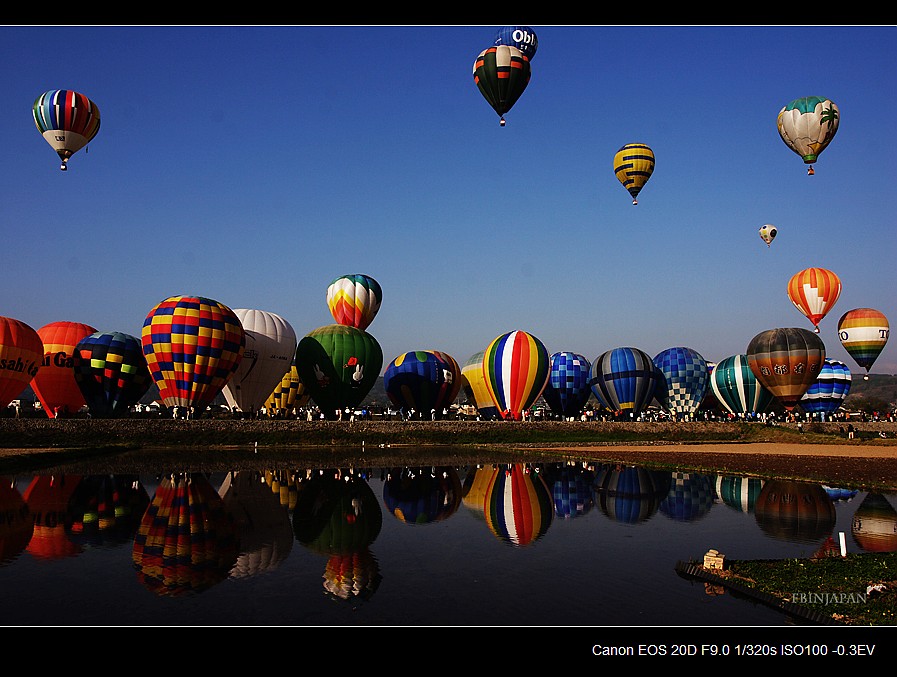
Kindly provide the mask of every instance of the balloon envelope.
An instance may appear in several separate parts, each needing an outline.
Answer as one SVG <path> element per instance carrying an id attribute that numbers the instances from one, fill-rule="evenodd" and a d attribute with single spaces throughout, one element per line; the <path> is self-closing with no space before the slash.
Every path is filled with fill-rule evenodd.
<path id="1" fill-rule="evenodd" d="M 732 414 L 752 414 L 765 412 L 774 399 L 773 394 L 759 382 L 749 366 L 747 356 L 742 354 L 728 357 L 716 364 L 710 375 L 710 382 L 711 388 L 718 401 Z"/>
<path id="2" fill-rule="evenodd" d="M 842 286 L 839 277 L 831 271 L 823 268 L 808 268 L 793 275 L 788 284 L 787 293 L 794 306 L 812 322 L 817 334 L 819 330 L 818 325 L 835 304 L 840 296 Z"/>
<path id="3" fill-rule="evenodd" d="M 798 403 L 805 412 L 816 413 L 833 413 L 842 405 L 850 390 L 852 378 L 849 368 L 842 362 L 826 358 L 816 380 L 808 389 Z"/>
<path id="4" fill-rule="evenodd" d="M 652 470 L 638 466 L 623 466 L 615 464 L 604 464 L 597 473 L 594 482 L 597 503 L 604 514 L 614 520 L 624 523 L 634 524 L 645 521 L 656 513 L 662 500 L 669 492 L 672 479 L 671 472 Z"/>
<path id="5" fill-rule="evenodd" d="M 706 360 L 696 350 L 686 347 L 675 347 L 664 350 L 654 357 L 653 361 L 661 374 L 655 395 L 660 403 L 676 417 L 693 415 L 701 405 L 709 384 L 709 374 Z"/>
<path id="6" fill-rule="evenodd" d="M 395 468 L 390 471 L 383 486 L 383 502 L 393 516 L 405 523 L 421 525 L 445 520 L 452 516 L 460 506 L 462 501 L 462 484 L 456 469 L 449 466 L 439 466 L 426 470 L 419 470 Z"/>
<path id="7" fill-rule="evenodd" d="M 500 117 L 500 125 L 505 126 L 504 114 L 508 112 L 518 100 L 529 83 L 531 72 L 529 59 L 516 47 L 507 45 L 497 45 L 482 51 L 475 60 L 473 68 L 473 76 L 479 91 Z"/>
<path id="8" fill-rule="evenodd" d="M 12 400 L 17 398 L 34 378 L 42 364 L 44 352 L 42 340 L 36 331 L 26 323 L 9 317 L 0 317 L 0 409 L 4 409 Z"/>
<path id="9" fill-rule="evenodd" d="M 843 347 L 866 373 L 864 378 L 868 379 L 869 370 L 884 348 L 889 338 L 889 322 L 885 315 L 879 311 L 871 308 L 857 308 L 848 311 L 841 316 L 838 325 L 838 335 Z"/>
<path id="10" fill-rule="evenodd" d="M 772 242 L 777 235 L 777 228 L 771 224 L 767 224 L 760 227 L 759 234 L 762 240 L 767 243 L 770 247 Z"/>
<path id="11" fill-rule="evenodd" d="M 62 161 L 60 169 L 66 171 L 68 159 L 76 152 L 88 144 L 98 133 L 100 125 L 100 113 L 96 104 L 83 94 L 70 90 L 50 90 L 40 95 L 34 102 L 32 111 L 35 125 L 44 138 L 57 153 Z"/>
<path id="12" fill-rule="evenodd" d="M 506 467 L 498 467 L 493 470 L 485 497 L 485 509 L 486 523 L 492 533 L 501 540 L 517 547 L 530 545 L 545 535 L 552 522 L 553 510 L 551 492 L 541 474 L 524 464 L 512 464 Z"/>
<path id="13" fill-rule="evenodd" d="M 296 353 L 296 365 L 300 378 L 308 389 L 311 397 L 328 419 L 335 419 L 344 408 L 354 408 L 364 400 L 379 377 L 383 360 L 381 347 L 374 337 L 364 331 L 347 325 L 332 324 L 315 329 L 299 341 Z"/>
<path id="14" fill-rule="evenodd" d="M 252 309 L 233 309 L 234 313 L 242 324 L 245 334 L 245 343 L 241 360 L 225 385 L 222 392 L 230 408 L 236 407 L 243 412 L 257 412 L 264 404 L 267 398 L 289 370 L 293 361 L 297 344 L 295 331 L 288 321 L 274 312 Z"/>
<path id="15" fill-rule="evenodd" d="M 777 118 L 777 126 L 780 136 L 785 144 L 803 159 L 804 163 L 808 165 L 808 174 L 814 174 L 813 164 L 817 161 L 818 157 L 834 138 L 840 123 L 840 112 L 838 106 L 827 98 L 813 96 L 795 99 L 781 109 Z"/>
<path id="16" fill-rule="evenodd" d="M 651 402 L 654 398 L 660 374 L 649 355 L 640 349 L 631 347 L 619 347 L 602 354 L 592 362 L 590 383 L 593 392 L 602 405 L 612 412 L 628 412 L 637 417 Z"/>
<path id="17" fill-rule="evenodd" d="M 542 394 L 547 404 L 555 414 L 566 417 L 578 415 L 586 404 L 591 394 L 591 388 L 589 383 L 591 364 L 589 360 L 583 356 L 572 352 L 564 351 L 552 354 L 550 360 L 549 379 Z"/>
<path id="18" fill-rule="evenodd" d="M 94 327 L 80 322 L 60 321 L 44 325 L 37 332 L 43 343 L 43 364 L 32 381 L 31 386 L 48 417 L 54 418 L 58 413 L 62 415 L 76 413 L 87 403 L 76 380 L 73 368 L 74 354 L 78 343 L 84 338 L 97 331 Z"/>
<path id="19" fill-rule="evenodd" d="M 764 331 L 755 336 L 749 344 L 746 352 L 750 369 L 761 383 L 778 399 L 787 410 L 791 411 L 819 375 L 825 359 L 825 346 L 817 334 L 802 328 L 777 328 Z"/>
<path id="20" fill-rule="evenodd" d="M 73 367 L 75 379 L 92 416 L 103 418 L 126 416 L 131 406 L 136 405 L 151 386 L 152 380 L 140 340 L 134 336 L 120 332 L 96 332 L 78 341 L 73 354 Z"/>
<path id="21" fill-rule="evenodd" d="M 523 410 L 528 410 L 543 392 L 549 377 L 549 355 L 543 343 L 536 337 L 524 331 L 516 330 L 497 336 L 485 350 L 483 366 L 486 385 L 502 416 L 507 419 L 521 420 Z"/>
<path id="22" fill-rule="evenodd" d="M 639 143 L 631 143 L 623 146 L 616 152 L 613 162 L 614 172 L 617 178 L 626 190 L 630 193 L 634 205 L 638 204 L 637 197 L 642 189 L 653 173 L 655 164 L 655 157 L 653 151 L 649 146 Z"/>
<path id="23" fill-rule="evenodd" d="M 406 410 L 413 408 L 426 416 L 434 409 L 437 418 L 442 418 L 442 411 L 453 404 L 461 389 L 461 369 L 456 360 L 446 353 L 438 351 L 414 351 L 405 353 L 395 358 L 386 368 L 383 382 L 386 393 L 392 403 Z"/>
<path id="24" fill-rule="evenodd" d="M 476 407 L 481 418 L 489 420 L 498 418 L 500 413 L 498 408 L 487 385 L 483 365 L 485 351 L 479 351 L 468 358 L 461 370 L 462 380 L 462 389 L 468 401 Z"/>
<path id="25" fill-rule="evenodd" d="M 494 42 L 494 46 L 503 45 L 509 45 L 517 48 L 525 56 L 532 61 L 538 47 L 538 40 L 535 32 L 530 26 L 504 26 L 497 31 Z"/>
<path id="26" fill-rule="evenodd" d="M 245 333 L 240 321 L 230 308 L 212 299 L 194 296 L 172 296 L 157 304 L 145 317 L 141 340 L 150 371 L 159 389 L 159 395 L 165 406 L 193 408 L 201 413 L 222 390 L 240 363 L 245 345 Z"/>
<path id="27" fill-rule="evenodd" d="M 310 398 L 308 390 L 304 385 L 299 377 L 298 370 L 295 365 L 295 356 L 290 370 L 283 376 L 280 383 L 276 385 L 266 401 L 265 406 L 267 410 L 290 412 L 297 407 L 304 407 Z"/>
<path id="28" fill-rule="evenodd" d="M 755 502 L 754 513 L 757 523 L 763 531 L 775 538 L 792 542 L 814 543 L 831 534 L 836 524 L 836 511 L 833 503 L 821 485 L 812 483 L 786 480 L 769 480 L 764 485 Z"/>
<path id="29" fill-rule="evenodd" d="M 326 296 L 328 307 L 336 323 L 350 326 L 364 331 L 371 323 L 378 312 L 382 303 L 382 290 L 378 282 L 370 276 L 361 274 L 351 274 L 342 276 L 332 281 L 327 290 Z"/>

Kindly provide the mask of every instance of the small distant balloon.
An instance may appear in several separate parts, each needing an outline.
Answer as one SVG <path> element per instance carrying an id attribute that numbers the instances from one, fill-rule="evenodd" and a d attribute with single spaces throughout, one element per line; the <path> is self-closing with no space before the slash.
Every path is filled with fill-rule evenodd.
<path id="1" fill-rule="evenodd" d="M 766 224 L 759 228 L 759 234 L 762 240 L 766 243 L 768 247 L 771 246 L 772 241 L 776 238 L 777 234 L 777 228 L 770 224 Z"/>
<path id="2" fill-rule="evenodd" d="M 538 40 L 535 32 L 530 26 L 504 26 L 497 31 L 495 38 L 494 45 L 509 45 L 517 48 L 525 56 L 532 62 L 538 47 Z"/>
<path id="3" fill-rule="evenodd" d="M 625 145 L 616 152 L 613 162 L 614 173 L 622 185 L 631 194 L 633 206 L 638 204 L 637 196 L 653 173 L 655 165 L 655 157 L 651 148 L 644 144 L 638 143 L 631 143 Z"/>
<path id="4" fill-rule="evenodd" d="M 857 363 L 861 367 L 865 369 L 864 381 L 869 379 L 869 370 L 884 348 L 889 338 L 889 323 L 885 315 L 879 311 L 871 308 L 857 308 L 847 311 L 840 319 L 838 325 L 838 336 L 845 349 Z"/>

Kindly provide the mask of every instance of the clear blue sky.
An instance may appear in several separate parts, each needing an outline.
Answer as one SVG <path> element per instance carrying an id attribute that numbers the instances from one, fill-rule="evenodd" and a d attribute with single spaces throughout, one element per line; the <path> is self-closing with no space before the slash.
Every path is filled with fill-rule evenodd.
<path id="1" fill-rule="evenodd" d="M 491 43 L 499 26 L 0 27 L 0 61 L 3 65 L 2 109 L 8 112 L 0 158 L 2 250 L 0 313 L 38 327 L 66 319 L 139 336 L 146 313 L 167 296 L 195 293 L 234 307 L 278 312 L 302 335 L 333 322 L 324 297 L 331 279 L 350 273 L 370 274 L 383 286 L 383 307 L 369 328 L 389 361 L 406 350 L 445 350 L 461 363 L 503 332 L 520 329 L 539 337 L 550 352 L 570 350 L 592 359 L 616 346 L 637 346 L 652 356 L 669 347 L 690 346 L 712 362 L 743 352 L 754 335 L 771 327 L 813 327 L 787 298 L 787 280 L 805 267 L 829 267 L 843 280 L 842 297 L 819 325 L 828 356 L 863 374 L 837 340 L 837 319 L 852 307 L 875 307 L 897 323 L 894 116 L 897 93 L 897 29 L 893 27 L 699 27 L 533 26 L 539 38 L 530 84 L 502 126 L 472 80 L 473 59 Z M 60 172 L 57 156 L 35 128 L 30 107 L 48 89 L 77 89 L 98 104 L 103 122 L 98 136 Z M 827 96 L 841 108 L 841 126 L 811 175 L 776 133 L 777 111 L 796 97 Z M 611 169 L 615 151 L 630 141 L 648 143 L 656 154 L 656 170 L 634 206 Z M 897 339 L 891 340 L 871 372 L 897 374 Z M 775 224 L 780 233 L 770 248 L 757 235 L 763 223 Z"/>

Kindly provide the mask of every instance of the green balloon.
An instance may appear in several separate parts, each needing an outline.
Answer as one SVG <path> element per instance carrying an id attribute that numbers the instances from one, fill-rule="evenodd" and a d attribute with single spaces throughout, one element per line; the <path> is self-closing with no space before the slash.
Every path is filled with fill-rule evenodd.
<path id="1" fill-rule="evenodd" d="M 300 379 L 307 389 L 311 398 L 329 420 L 338 418 L 338 412 L 346 408 L 355 408 L 364 400 L 379 377 L 383 362 L 382 350 L 378 342 L 367 332 L 348 325 L 332 324 L 314 330 L 299 341 L 296 353 L 296 365 Z"/>

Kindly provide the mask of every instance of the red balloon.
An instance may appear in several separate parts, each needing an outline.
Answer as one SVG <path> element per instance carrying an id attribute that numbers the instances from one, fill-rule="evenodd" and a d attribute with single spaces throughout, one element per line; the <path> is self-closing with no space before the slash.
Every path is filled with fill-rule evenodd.
<path id="1" fill-rule="evenodd" d="M 84 338 L 96 332 L 95 328 L 83 323 L 67 321 L 59 321 L 42 326 L 37 332 L 43 343 L 43 363 L 32 381 L 32 388 L 48 417 L 53 418 L 77 412 L 87 404 L 75 377 L 73 366 L 74 354 L 78 343 Z"/>
<path id="2" fill-rule="evenodd" d="M 38 372 L 43 356 L 43 344 L 37 332 L 24 322 L 8 317 L 0 317 L 0 408 L 4 408 L 24 390 Z"/>

